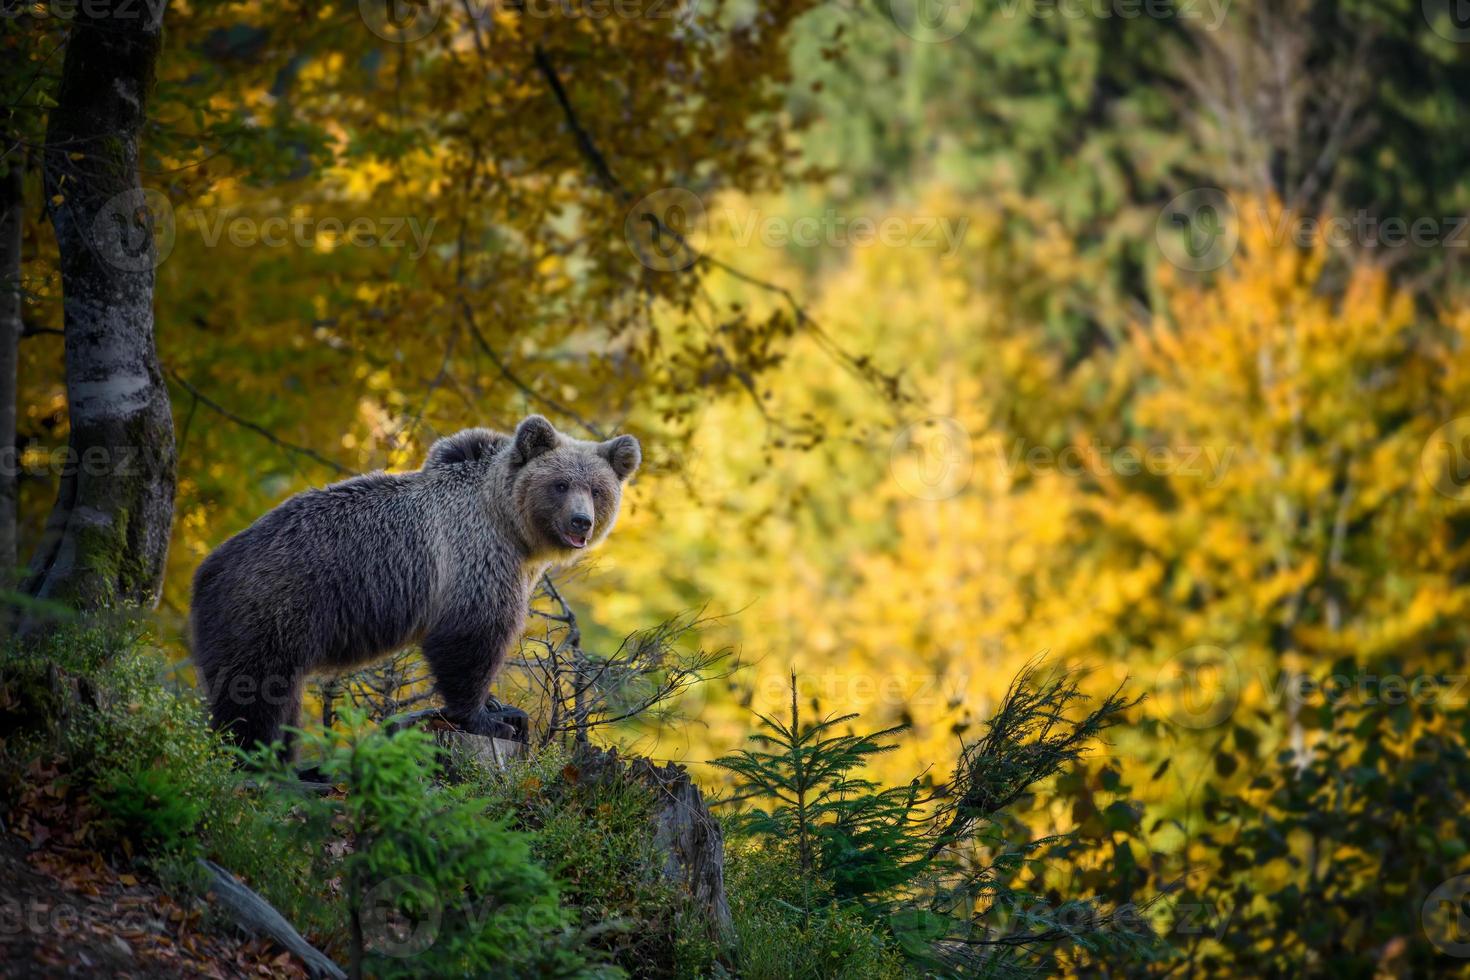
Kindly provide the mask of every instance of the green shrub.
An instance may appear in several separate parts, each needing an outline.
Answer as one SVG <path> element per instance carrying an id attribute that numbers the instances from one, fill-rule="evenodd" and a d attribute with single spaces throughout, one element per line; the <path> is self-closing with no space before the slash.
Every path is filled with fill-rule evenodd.
<path id="1" fill-rule="evenodd" d="M 101 818 L 91 824 L 95 844 L 143 859 L 175 895 L 200 894 L 204 884 L 194 858 L 207 855 L 248 880 L 290 920 L 309 933 L 330 923 L 330 894 L 312 867 L 311 853 L 290 830 L 298 797 L 252 790 L 235 767 L 236 754 L 212 732 L 198 693 L 172 678 L 164 652 L 152 646 L 139 626 L 124 620 L 86 622 L 58 629 L 33 644 L 8 646 L 0 674 L 0 696 L 29 706 L 6 718 L 3 760 L 5 773 L 19 775 L 32 758 L 56 759 L 72 791 L 94 804 Z"/>
<path id="2" fill-rule="evenodd" d="M 238 776 L 232 771 L 232 756 L 210 729 L 200 700 L 192 689 L 178 685 L 168 674 L 167 660 L 134 623 L 94 621 L 60 628 L 33 644 L 9 646 L 0 676 L 3 695 L 27 706 L 8 719 L 3 760 L 11 771 L 42 755 L 58 761 L 72 790 L 93 801 L 103 818 L 92 826 L 102 844 L 150 857 L 167 852 L 195 853 L 212 825 L 232 809 Z"/>
<path id="3" fill-rule="evenodd" d="M 484 803 L 468 786 L 445 791 L 432 784 L 436 750 L 431 738 L 417 728 L 387 733 L 354 712 L 343 712 L 343 730 L 311 730 L 301 733 L 303 748 L 319 757 L 320 770 L 344 792 L 302 798 L 295 830 L 303 844 L 316 850 L 321 878 L 341 876 L 340 932 L 353 965 L 376 977 L 474 975 L 558 977 L 617 974 L 592 967 L 577 949 L 584 941 L 561 906 L 556 881 L 533 857 L 531 837 L 486 814 Z M 255 760 L 269 771 L 276 756 L 265 750 Z M 275 774 L 284 784 L 291 776 L 275 763 Z"/>
<path id="4" fill-rule="evenodd" d="M 93 703 L 80 708 L 66 732 L 63 747 L 76 779 L 92 789 L 94 799 L 121 840 L 143 845 L 145 854 L 180 849 L 186 852 L 200 848 L 204 837 L 238 805 L 234 794 L 239 779 L 233 768 L 233 754 L 210 729 L 200 701 L 192 690 L 177 688 L 166 675 L 163 654 L 137 640 L 96 667 L 89 677 L 94 693 Z"/>
<path id="5" fill-rule="evenodd" d="M 767 842 L 760 845 L 726 847 L 726 885 L 738 941 L 735 957 L 738 976 L 751 980 L 786 978 L 872 978 L 880 980 L 905 976 L 905 958 L 883 929 L 866 920 L 856 908 L 845 908 L 830 898 L 830 890 L 821 882 L 804 881 L 795 848 Z"/>
<path id="6" fill-rule="evenodd" d="M 664 856 L 652 845 L 657 802 L 651 790 L 612 756 L 588 748 L 572 754 L 553 743 L 514 763 L 503 773 L 489 775 L 479 793 L 492 812 L 509 813 L 518 827 L 530 833 L 535 857 L 557 877 L 562 887 L 562 902 L 588 931 L 590 944 L 614 963 L 640 977 L 704 976 L 712 969 L 719 950 L 707 924 L 663 873 Z"/>
<path id="7" fill-rule="evenodd" d="M 175 772 L 165 767 L 122 771 L 106 778 L 98 790 L 96 800 L 119 839 L 138 841 L 153 852 L 183 847 L 192 852 L 197 844 L 194 833 L 202 818 L 204 806 L 200 800 L 191 797 Z"/>
<path id="8" fill-rule="evenodd" d="M 1203 827 L 1190 858 L 1201 873 L 1189 875 L 1178 897 L 1180 914 L 1166 925 L 1175 938 L 1177 956 L 1152 968 L 1128 971 L 1135 976 L 1164 976 L 1186 963 L 1196 977 L 1286 977 L 1469 976 L 1463 926 L 1470 873 L 1470 715 L 1460 691 L 1464 678 L 1413 672 L 1395 660 L 1363 663 L 1347 658 L 1330 666 L 1328 677 L 1363 678 L 1359 687 L 1303 706 L 1299 716 L 1308 733 L 1308 749 L 1302 757 L 1285 747 L 1265 759 L 1246 787 L 1206 783 L 1202 795 Z M 1224 774 L 1261 755 L 1258 730 L 1239 724 L 1218 741 L 1215 771 Z M 1204 929 L 1190 910 L 1209 909 L 1215 916 Z"/>
<path id="9" fill-rule="evenodd" d="M 1032 895 L 1037 869 L 1061 838 L 1035 838 L 1011 813 L 1039 785 L 1076 766 L 1084 750 L 1133 703 L 1115 693 L 1088 711 L 1073 673 L 1025 671 L 1016 679 L 977 740 L 964 744 L 943 794 L 922 793 L 919 780 L 885 789 L 861 775 L 868 758 L 891 749 L 899 727 L 862 735 L 845 731 L 855 714 L 803 719 L 793 676 L 788 717 L 761 716 L 750 747 L 716 761 L 735 775 L 735 793 L 750 805 L 726 825 L 765 856 L 744 859 L 778 864 L 744 883 L 741 952 L 743 968 L 808 970 L 818 963 L 865 955 L 876 938 L 879 951 L 901 950 L 912 967 L 940 976 L 1024 976 L 1054 968 L 1059 953 L 1075 946 L 1094 952 L 1137 951 L 1155 937 L 1117 928 L 1117 916 L 1093 896 Z M 1013 910 L 1061 905 L 1067 914 L 1028 922 Z"/>

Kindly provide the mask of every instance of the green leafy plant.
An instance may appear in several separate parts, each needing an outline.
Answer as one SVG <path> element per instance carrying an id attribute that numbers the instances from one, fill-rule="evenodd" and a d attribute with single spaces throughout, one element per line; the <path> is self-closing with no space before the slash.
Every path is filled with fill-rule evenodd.
<path id="1" fill-rule="evenodd" d="M 140 842 L 150 849 L 163 850 L 178 848 L 188 851 L 197 850 L 197 840 L 193 834 L 202 819 L 204 806 L 200 800 L 192 797 L 176 772 L 168 768 L 150 768 L 138 770 L 132 769 L 113 774 L 100 786 L 96 800 L 119 838 Z"/>
<path id="2" fill-rule="evenodd" d="M 528 833 L 536 859 L 558 878 L 562 905 L 574 917 L 590 947 L 607 960 L 640 977 L 707 976 L 721 953 L 717 932 L 681 888 L 664 874 L 667 854 L 655 845 L 659 801 L 648 784 L 637 778 L 615 753 L 586 745 L 571 747 L 554 741 L 510 762 L 503 772 L 488 773 L 473 791 L 489 812 L 507 814 L 515 827 Z"/>
<path id="3" fill-rule="evenodd" d="M 297 837 L 316 851 L 322 875 L 340 875 L 343 940 L 354 976 L 486 975 L 555 977 L 616 974 L 594 968 L 577 949 L 582 941 L 560 903 L 556 880 L 533 858 L 531 837 L 484 813 L 484 803 L 468 788 L 446 789 L 434 786 L 435 746 L 428 734 L 411 728 L 390 733 L 367 722 L 361 711 L 344 711 L 341 728 L 300 732 L 304 751 L 318 757 L 320 770 L 338 789 L 330 794 L 306 797 L 298 805 Z M 251 760 L 288 785 L 294 780 L 268 750 Z"/>
<path id="4" fill-rule="evenodd" d="M 1366 664 L 1347 657 L 1331 666 L 1328 676 L 1390 679 L 1386 683 L 1346 690 L 1301 710 L 1308 746 L 1302 754 L 1288 748 L 1258 754 L 1257 735 L 1246 725 L 1235 726 L 1217 751 L 1244 759 L 1265 756 L 1244 787 L 1231 791 L 1207 783 L 1202 804 L 1203 830 L 1195 836 L 1193 855 L 1202 872 L 1190 875 L 1179 898 L 1182 908 L 1214 910 L 1216 928 L 1202 928 L 1182 915 L 1169 925 L 1178 935 L 1178 956 L 1134 975 L 1162 975 L 1186 960 L 1198 977 L 1379 976 L 1466 976 L 1470 969 L 1463 959 L 1462 902 L 1470 880 L 1470 718 L 1455 675 L 1412 672 L 1393 659 Z"/>
<path id="5" fill-rule="evenodd" d="M 1036 837 L 1011 814 L 1045 782 L 1078 764 L 1087 749 L 1136 702 L 1115 692 L 1087 710 L 1075 672 L 1044 673 L 1032 668 L 1016 678 L 979 739 L 963 745 L 950 782 L 925 792 L 917 778 L 900 787 L 882 787 L 860 774 L 874 755 L 891 750 L 905 729 L 900 725 L 864 735 L 840 730 L 858 717 L 848 714 L 803 720 L 793 677 L 789 721 L 758 715 L 761 731 L 750 737 L 755 746 L 717 761 L 735 775 L 735 798 L 755 801 L 730 821 L 732 831 L 775 857 L 787 856 L 792 887 L 767 894 L 745 924 L 762 933 L 790 927 L 798 937 L 853 913 L 875 926 L 917 967 L 944 975 L 1022 975 L 1054 964 L 1061 950 L 1130 950 L 1141 955 L 1156 941 L 1152 931 L 1085 894 L 1062 900 L 1030 889 L 1044 881 L 1045 861 L 1066 843 L 1066 835 Z M 790 920 L 785 926 L 768 921 L 772 910 L 783 909 Z"/>
<path id="6" fill-rule="evenodd" d="M 820 875 L 839 900 L 875 898 L 903 885 L 921 872 L 929 860 L 921 826 L 916 824 L 917 781 L 904 789 L 882 788 L 857 774 L 869 757 L 895 748 L 888 740 L 907 727 L 895 726 L 862 736 L 838 731 L 859 716 L 853 714 L 830 716 L 814 722 L 802 722 L 793 674 L 789 721 L 758 714 L 761 730 L 749 738 L 756 745 L 715 762 L 736 775 L 738 791 L 761 802 L 734 816 L 731 829 L 739 833 L 795 842 L 796 868 L 804 885 L 800 911 L 808 921 L 815 899 L 812 880 Z"/>
<path id="7" fill-rule="evenodd" d="M 735 954 L 738 975 L 749 980 L 791 978 L 858 977 L 880 980 L 905 976 L 905 953 L 885 925 L 873 922 L 858 909 L 833 902 L 829 884 L 802 874 L 794 847 L 761 836 L 736 841 L 726 848 L 726 883 L 738 944 Z"/>

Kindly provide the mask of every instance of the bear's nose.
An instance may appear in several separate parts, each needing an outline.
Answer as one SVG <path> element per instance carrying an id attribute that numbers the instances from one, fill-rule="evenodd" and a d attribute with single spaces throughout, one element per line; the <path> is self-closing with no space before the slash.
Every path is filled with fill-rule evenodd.
<path id="1" fill-rule="evenodd" d="M 593 527 L 593 520 L 587 515 L 578 513 L 572 516 L 569 523 L 571 528 L 574 533 L 583 534 L 587 533 Z"/>

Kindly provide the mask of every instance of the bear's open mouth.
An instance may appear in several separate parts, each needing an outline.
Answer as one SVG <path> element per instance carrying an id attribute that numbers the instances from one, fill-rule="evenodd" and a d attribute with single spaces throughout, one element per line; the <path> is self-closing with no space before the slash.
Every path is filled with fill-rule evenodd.
<path id="1" fill-rule="evenodd" d="M 565 531 L 561 533 L 564 540 L 571 548 L 580 549 L 585 547 L 587 543 L 587 536 Z"/>

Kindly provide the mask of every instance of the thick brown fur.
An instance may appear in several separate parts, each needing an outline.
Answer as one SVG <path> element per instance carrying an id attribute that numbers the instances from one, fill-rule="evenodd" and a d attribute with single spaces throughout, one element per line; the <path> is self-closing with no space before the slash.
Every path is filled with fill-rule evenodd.
<path id="1" fill-rule="evenodd" d="M 638 440 L 626 434 L 600 443 L 573 439 L 556 431 L 546 419 L 532 415 L 521 422 L 513 436 L 485 429 L 468 429 L 434 443 L 421 470 L 402 474 L 374 473 L 292 496 L 212 552 L 195 574 L 190 622 L 194 661 L 211 706 L 215 725 L 244 747 L 279 740 L 284 726 L 296 724 L 305 680 L 313 673 L 359 667 L 407 645 L 421 643 L 449 718 L 468 731 L 486 734 L 524 733 L 525 714 L 487 699 L 489 685 L 522 632 L 534 583 L 550 564 L 562 562 L 607 537 L 619 513 L 622 485 L 642 462 Z"/>

